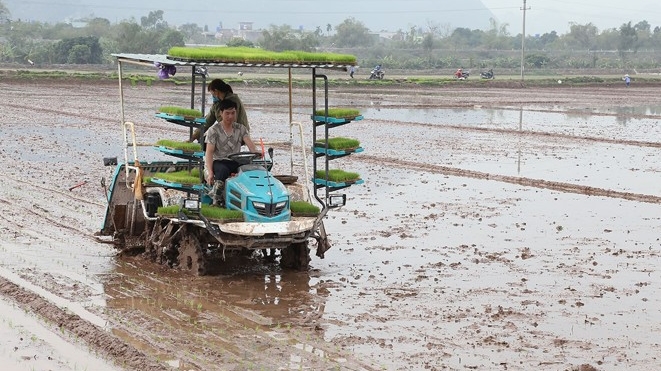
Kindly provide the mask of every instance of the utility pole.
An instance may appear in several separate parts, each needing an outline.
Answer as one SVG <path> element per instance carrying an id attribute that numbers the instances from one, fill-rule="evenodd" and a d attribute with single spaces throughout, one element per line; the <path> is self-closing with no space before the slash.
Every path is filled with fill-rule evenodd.
<path id="1" fill-rule="evenodd" d="M 521 41 L 521 80 L 523 83 L 524 77 L 524 69 L 525 47 L 525 36 L 526 38 L 525 30 L 525 26 L 526 10 L 527 10 L 531 9 L 526 7 L 526 0 L 523 0 L 523 25 Z"/>

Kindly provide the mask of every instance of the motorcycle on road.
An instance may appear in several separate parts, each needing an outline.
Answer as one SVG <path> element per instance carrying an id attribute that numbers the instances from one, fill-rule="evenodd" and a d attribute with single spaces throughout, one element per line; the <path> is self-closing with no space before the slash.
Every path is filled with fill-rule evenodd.
<path id="1" fill-rule="evenodd" d="M 495 77 L 493 70 L 494 69 L 489 69 L 489 70 L 485 72 L 481 72 L 480 74 L 481 78 L 486 79 L 494 79 Z"/>
<path id="2" fill-rule="evenodd" d="M 382 69 L 378 69 L 374 68 L 376 69 L 372 69 L 369 79 L 377 79 L 382 80 L 385 76 L 385 71 Z"/>
<path id="3" fill-rule="evenodd" d="M 455 72 L 454 76 L 455 78 L 460 80 L 464 80 L 468 79 L 469 75 L 470 75 L 470 71 L 464 71 L 463 69 L 459 69 Z"/>

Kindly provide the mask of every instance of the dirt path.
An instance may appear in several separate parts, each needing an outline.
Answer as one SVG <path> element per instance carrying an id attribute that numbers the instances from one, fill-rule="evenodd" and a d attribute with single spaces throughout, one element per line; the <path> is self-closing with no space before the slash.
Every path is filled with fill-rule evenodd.
<path id="1" fill-rule="evenodd" d="M 325 260 L 313 259 L 311 272 L 294 273 L 250 260 L 228 263 L 217 276 L 192 277 L 131 257 L 117 257 L 112 247 L 95 239 L 105 211 L 102 177 L 109 178 L 111 169 L 102 167 L 102 157 L 122 155 L 115 85 L 56 82 L 40 85 L 36 96 L 33 82 L 17 82 L 0 82 L 2 184 L 0 188 L 0 291 L 2 302 L 31 315 L 18 324 L 3 316 L 1 359 L 14 369 L 203 370 L 271 370 L 275 369 L 344 370 L 494 370 L 584 370 L 659 369 L 660 281 L 654 263 L 661 253 L 656 231 L 661 191 L 654 191 L 658 144 L 652 133 L 658 115 L 640 107 L 658 107 L 661 99 L 654 89 L 556 87 L 544 89 L 479 88 L 339 88 L 332 92 L 333 104 L 355 106 L 387 117 L 364 120 L 340 133 L 359 138 L 367 150 L 345 162 L 365 176 L 366 186 L 347 189 L 348 206 L 329 215 L 327 226 L 334 246 Z M 187 134 L 153 117 L 156 106 L 185 104 L 186 88 L 162 85 L 127 89 L 127 117 L 137 117 L 139 142 L 147 143 Z M 248 107 L 255 134 L 276 144 L 287 140 L 289 134 L 276 129 L 286 122 L 286 96 L 280 87 L 253 87 L 249 83 L 237 89 Z M 309 96 L 303 91 L 296 95 L 296 120 L 306 121 Z M 516 130 L 516 121 L 497 117 L 521 110 L 528 118 L 529 130 Z M 397 119 L 399 110 L 429 110 L 446 109 L 425 123 L 412 111 Z M 470 114 L 494 110 L 498 114 L 486 124 Z M 563 121 L 546 125 L 543 115 L 563 114 Z M 595 129 L 594 117 L 614 121 Z M 149 156 L 150 147 L 140 147 L 140 158 Z M 620 178 L 640 179 L 636 184 L 621 183 Z M 523 172 L 512 170 L 517 161 Z M 73 344 L 80 354 L 64 345 Z"/>

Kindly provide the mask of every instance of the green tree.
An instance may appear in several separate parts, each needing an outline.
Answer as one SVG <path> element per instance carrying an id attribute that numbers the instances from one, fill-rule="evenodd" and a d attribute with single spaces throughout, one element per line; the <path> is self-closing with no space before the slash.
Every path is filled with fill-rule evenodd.
<path id="1" fill-rule="evenodd" d="M 1 0 L 0 3 L 0 24 L 7 23 L 11 20 L 11 14 L 9 10 Z"/>
<path id="2" fill-rule="evenodd" d="M 68 39 L 64 39 L 56 43 L 54 53 L 55 51 L 55 63 L 78 63 L 95 64 L 102 63 L 102 49 L 101 49 L 98 37 L 91 36 L 87 37 L 80 37 Z"/>
<path id="3" fill-rule="evenodd" d="M 262 32 L 261 46 L 265 49 L 275 51 L 295 50 L 310 51 L 314 50 L 319 44 L 319 39 L 314 33 L 297 30 L 292 29 L 290 25 L 285 25 L 279 26 L 271 25 L 269 29 Z"/>
<path id="4" fill-rule="evenodd" d="M 644 20 L 633 25 L 637 35 L 637 40 L 638 48 L 645 47 L 654 48 L 654 45 L 652 35 L 651 26 L 648 22 Z"/>
<path id="5" fill-rule="evenodd" d="M 163 16 L 164 12 L 161 10 L 157 10 L 155 11 L 150 11 L 148 15 L 141 17 L 141 26 L 146 29 L 164 29 L 168 27 L 167 22 L 163 21 Z"/>
<path id="6" fill-rule="evenodd" d="M 90 63 L 92 54 L 89 46 L 82 44 L 77 44 L 70 48 L 67 59 L 67 63 L 72 64 L 86 64 Z"/>
<path id="7" fill-rule="evenodd" d="M 151 34 L 143 30 L 140 25 L 132 21 L 125 21 L 116 26 L 116 35 L 113 37 L 117 44 L 119 51 L 126 53 L 155 53 L 157 49 L 156 44 L 155 34 Z"/>
<path id="8" fill-rule="evenodd" d="M 262 39 L 261 44 L 264 49 L 275 51 L 296 50 L 298 37 L 296 35 L 294 30 L 288 25 L 277 26 L 271 25 L 269 29 L 262 31 Z"/>
<path id="9" fill-rule="evenodd" d="M 638 36 L 635 28 L 631 26 L 631 22 L 621 25 L 619 29 L 620 33 L 620 36 L 617 49 L 621 59 L 624 65 L 626 62 L 626 57 L 629 52 L 633 51 L 633 53 L 637 53 L 638 43 Z"/>
<path id="10" fill-rule="evenodd" d="M 186 40 L 190 40 L 195 41 L 199 40 L 203 31 L 202 27 L 199 26 L 195 23 L 187 23 L 178 27 L 178 29 L 184 36 Z"/>
<path id="11" fill-rule="evenodd" d="M 572 23 L 570 25 L 570 31 L 566 38 L 567 43 L 566 47 L 575 48 L 587 49 L 591 49 L 595 47 L 598 34 L 599 34 L 598 28 L 591 23 L 583 25 Z"/>
<path id="12" fill-rule="evenodd" d="M 490 18 L 490 27 L 488 31 L 483 34 L 483 39 L 481 43 L 482 48 L 487 49 L 495 50 L 502 49 L 508 49 L 509 45 L 509 36 L 508 25 L 507 23 L 499 24 L 494 18 Z"/>
<path id="13" fill-rule="evenodd" d="M 427 55 L 427 58 L 430 62 L 432 58 L 432 53 L 434 45 L 434 38 L 432 33 L 430 32 L 425 35 L 422 41 L 422 46 L 425 51 Z"/>
<path id="14" fill-rule="evenodd" d="M 70 39 L 78 37 L 86 36 L 87 32 L 80 28 L 74 28 L 72 24 L 62 22 L 49 27 L 46 25 L 42 28 L 43 38 L 46 39 L 57 40 L 66 39 Z"/>
<path id="15" fill-rule="evenodd" d="M 252 48 L 254 47 L 254 43 L 248 40 L 238 37 L 233 37 L 228 43 L 227 41 L 227 46 L 232 47 L 248 47 Z"/>
<path id="16" fill-rule="evenodd" d="M 480 30 L 471 30 L 467 28 L 456 28 L 453 32 L 449 38 L 453 46 L 458 49 L 462 49 L 473 48 L 481 44 L 481 40 L 483 39 L 484 32 Z"/>
<path id="17" fill-rule="evenodd" d="M 537 68 L 542 68 L 546 66 L 550 63 L 550 59 L 548 56 L 540 54 L 532 53 L 534 54 L 529 54 L 525 56 L 525 65 L 527 66 L 531 66 Z"/>
<path id="18" fill-rule="evenodd" d="M 361 22 L 352 17 L 347 19 L 335 27 L 336 34 L 333 39 L 337 47 L 349 47 L 370 46 L 374 44 L 374 39 L 370 34 L 369 29 Z"/>
<path id="19" fill-rule="evenodd" d="M 170 29 L 159 32 L 160 37 L 159 41 L 158 50 L 159 53 L 167 53 L 169 49 L 175 46 L 185 46 L 184 38 L 183 34 L 176 30 Z"/>
<path id="20" fill-rule="evenodd" d="M 109 33 L 111 28 L 111 24 L 109 20 L 104 18 L 93 18 L 87 23 L 86 27 L 86 31 L 91 35 L 99 37 L 107 36 Z"/>

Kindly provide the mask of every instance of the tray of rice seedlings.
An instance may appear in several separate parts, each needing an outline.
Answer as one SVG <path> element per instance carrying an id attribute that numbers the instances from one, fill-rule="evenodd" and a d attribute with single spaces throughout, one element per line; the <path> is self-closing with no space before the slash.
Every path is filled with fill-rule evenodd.
<path id="1" fill-rule="evenodd" d="M 318 216 L 320 212 L 320 208 L 308 202 L 304 201 L 292 201 L 290 204 L 290 208 L 292 216 L 310 217 L 314 217 Z"/>
<path id="2" fill-rule="evenodd" d="M 200 213 L 209 220 L 220 223 L 243 222 L 243 212 L 239 210 L 231 210 L 215 206 L 203 204 L 201 206 Z M 190 211 L 182 208 L 178 205 L 170 205 L 172 206 L 159 207 L 157 210 L 157 215 L 162 216 L 174 217 L 178 216 L 180 211 L 189 217 L 192 216 Z"/>
<path id="3" fill-rule="evenodd" d="M 358 140 L 352 138 L 340 137 L 336 137 L 332 138 L 329 138 L 327 142 L 324 140 L 319 140 L 315 142 L 314 149 L 315 152 L 325 154 L 332 156 L 339 156 L 346 155 L 352 153 L 358 153 L 363 151 Z M 325 149 L 327 145 L 328 149 Z"/>
<path id="4" fill-rule="evenodd" d="M 184 190 L 202 190 L 204 187 L 200 179 L 200 169 L 196 167 L 191 169 L 191 171 L 183 170 L 183 171 L 155 173 L 147 180 L 150 182 L 172 188 Z"/>
<path id="5" fill-rule="evenodd" d="M 340 169 L 329 169 L 328 174 L 328 178 L 326 178 L 326 170 L 318 170 L 315 172 L 315 176 L 314 180 L 315 184 L 325 185 L 332 187 L 344 187 L 355 184 L 362 184 L 364 180 L 360 179 L 360 174 L 354 172 L 350 172 Z"/>
<path id="6" fill-rule="evenodd" d="M 200 124 L 205 124 L 205 119 L 201 111 L 194 109 L 172 106 L 162 106 L 158 110 L 156 117 L 162 118 L 175 123 L 194 122 Z"/>
<path id="7" fill-rule="evenodd" d="M 346 123 L 352 121 L 356 121 L 364 118 L 360 115 L 360 110 L 345 108 L 329 108 L 327 117 L 325 109 L 316 110 L 314 115 L 312 119 L 319 122 L 336 123 Z"/>
<path id="8" fill-rule="evenodd" d="M 201 144 L 197 143 L 186 142 L 163 139 L 156 142 L 156 146 L 161 152 L 176 156 L 186 156 L 203 157 L 204 153 L 203 154 Z"/>
<path id="9" fill-rule="evenodd" d="M 278 52 L 265 50 L 256 48 L 240 47 L 225 47 L 209 46 L 207 47 L 172 47 L 168 52 L 168 58 L 173 60 L 205 62 L 235 64 L 270 65 L 288 64 L 313 65 L 356 65 L 356 57 L 352 55 L 333 53 L 317 53 L 298 51 L 286 51 Z"/>

